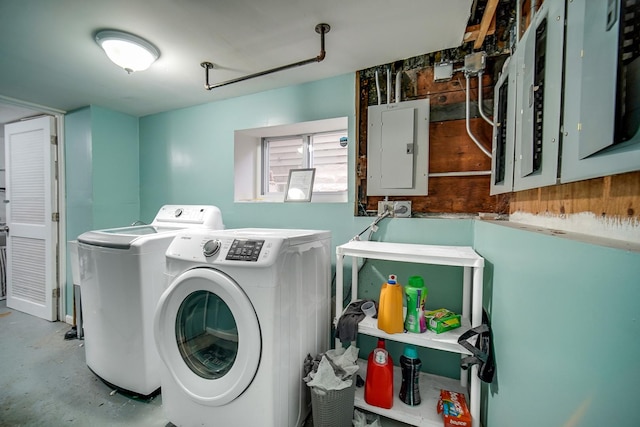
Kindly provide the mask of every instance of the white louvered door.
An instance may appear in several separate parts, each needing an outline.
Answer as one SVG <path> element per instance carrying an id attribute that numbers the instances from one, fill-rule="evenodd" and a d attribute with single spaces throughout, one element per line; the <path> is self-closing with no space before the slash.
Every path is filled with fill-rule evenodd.
<path id="1" fill-rule="evenodd" d="M 57 222 L 53 221 L 52 215 L 57 204 L 55 177 L 56 146 L 50 142 L 55 134 L 55 118 L 48 116 L 11 124 L 5 125 L 5 138 L 7 223 L 9 230 L 7 237 L 7 306 L 48 320 L 56 320 L 57 298 L 54 298 L 54 289 L 57 289 Z"/>

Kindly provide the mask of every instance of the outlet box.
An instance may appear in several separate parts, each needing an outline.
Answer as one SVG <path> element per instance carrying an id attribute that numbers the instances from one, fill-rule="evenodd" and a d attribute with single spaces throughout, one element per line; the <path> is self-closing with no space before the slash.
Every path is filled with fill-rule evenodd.
<path id="1" fill-rule="evenodd" d="M 486 52 L 475 52 L 465 56 L 464 63 L 464 71 L 466 75 L 474 76 L 485 69 L 486 57 Z"/>
<path id="2" fill-rule="evenodd" d="M 394 204 L 393 208 L 394 216 L 398 218 L 407 218 L 411 217 L 411 201 L 395 201 Z"/>
<path id="3" fill-rule="evenodd" d="M 411 217 L 411 201 L 378 201 L 378 217 L 388 211 L 390 213 L 389 217 L 396 217 L 398 218 Z"/>
<path id="4" fill-rule="evenodd" d="M 444 61 L 439 63 L 434 64 L 434 81 L 439 82 L 448 81 L 452 79 L 453 71 L 453 63 Z"/>
<path id="5" fill-rule="evenodd" d="M 394 213 L 394 202 L 392 201 L 379 201 L 378 204 L 378 216 L 380 216 L 386 212 L 388 211 L 392 212 L 390 216 L 394 216 L 393 211 Z"/>

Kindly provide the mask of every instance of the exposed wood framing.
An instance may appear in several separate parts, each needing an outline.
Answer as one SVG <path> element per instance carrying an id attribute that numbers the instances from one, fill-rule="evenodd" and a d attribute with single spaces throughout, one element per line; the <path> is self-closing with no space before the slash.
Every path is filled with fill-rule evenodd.
<path id="1" fill-rule="evenodd" d="M 640 220 L 640 171 L 572 183 L 539 188 L 496 196 L 489 196 L 490 176 L 452 177 L 430 177 L 427 196 L 389 197 L 393 200 L 411 200 L 414 214 L 447 213 L 463 213 L 472 214 L 477 212 L 551 214 L 560 216 L 590 211 L 600 217 Z M 479 171 L 491 169 L 489 159 L 478 150 L 466 134 L 464 120 L 464 78 L 457 74 L 448 82 L 433 82 L 433 64 L 443 58 L 459 62 L 472 50 L 470 43 L 459 48 L 408 59 L 392 64 L 394 73 L 400 69 L 404 70 L 402 82 L 402 100 L 409 100 L 430 97 L 431 110 L 429 172 L 434 173 L 465 171 Z M 500 70 L 508 39 L 508 19 L 514 15 L 503 10 L 504 2 L 488 0 L 480 24 L 468 27 L 465 42 L 473 42 L 489 53 L 487 70 L 483 77 L 483 97 L 485 101 L 485 111 L 491 111 L 495 70 Z M 358 214 L 377 210 L 377 202 L 383 197 L 366 197 L 367 159 L 367 107 L 376 103 L 373 73 L 378 67 L 357 72 L 356 129 L 356 194 Z M 491 139 L 491 128 L 478 117 L 475 101 L 477 97 L 477 78 L 471 81 L 472 116 L 471 127 L 475 135 L 488 146 Z M 531 0 L 524 0 L 522 6 L 522 28 L 527 27 L 531 17 Z M 385 79 L 380 79 L 384 99 L 386 95 Z M 544 1 L 537 0 L 537 8 Z M 495 33 L 495 37 L 485 38 Z"/>
<path id="2" fill-rule="evenodd" d="M 550 214 L 560 216 L 585 212 L 591 212 L 600 217 L 616 217 L 622 219 L 633 219 L 640 220 L 640 172 L 631 172 L 633 173 L 620 174 L 571 183 L 539 188 L 513 193 L 510 208 L 511 213 L 520 212 L 535 214 Z"/>
<path id="3" fill-rule="evenodd" d="M 481 22 L 479 32 L 474 44 L 474 49 L 478 49 L 482 47 L 486 36 L 492 21 L 495 21 L 495 14 L 496 10 L 499 0 L 488 0 Z"/>
<path id="4" fill-rule="evenodd" d="M 467 134 L 465 122 L 465 77 L 460 73 L 456 73 L 451 81 L 435 82 L 432 65 L 404 71 L 402 100 L 430 98 L 429 172 L 434 174 L 466 172 L 490 171 L 491 160 L 478 149 Z M 509 213 L 508 196 L 489 196 L 490 175 L 470 176 L 430 176 L 427 196 L 390 196 L 388 200 L 411 200 L 413 214 L 465 214 L 482 212 Z M 377 211 L 377 203 L 385 198 L 381 196 L 366 196 L 367 160 L 367 107 L 378 102 L 375 96 L 375 82 L 366 71 L 358 73 L 358 137 L 356 167 L 356 186 L 359 214 Z M 473 78 L 470 82 L 471 114 L 470 127 L 475 136 L 490 150 L 492 140 L 492 127 L 479 117 L 477 110 L 478 78 Z M 483 77 L 482 85 L 486 111 L 492 111 L 494 57 L 487 62 L 488 71 Z M 383 98 L 386 87 L 382 86 Z"/>
<path id="5" fill-rule="evenodd" d="M 480 32 L 480 25 L 467 26 L 463 41 L 465 43 L 475 41 L 479 38 Z M 495 34 L 496 28 L 495 19 L 493 19 L 485 35 L 491 35 Z"/>

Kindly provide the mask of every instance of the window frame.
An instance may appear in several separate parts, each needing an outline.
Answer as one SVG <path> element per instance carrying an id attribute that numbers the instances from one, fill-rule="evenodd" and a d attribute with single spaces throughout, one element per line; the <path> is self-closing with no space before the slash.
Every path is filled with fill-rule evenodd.
<path id="1" fill-rule="evenodd" d="M 348 139 L 348 128 L 342 129 L 325 130 L 294 135 L 278 135 L 263 137 L 261 139 L 261 178 L 260 195 L 265 198 L 280 197 L 285 197 L 286 187 L 282 192 L 278 191 L 270 191 L 269 187 L 271 183 L 270 174 L 272 167 L 270 163 L 269 146 L 269 142 L 295 140 L 299 140 L 302 148 L 301 153 L 301 164 L 288 169 L 303 169 L 316 168 L 316 161 L 313 154 L 315 141 L 318 137 L 333 134 L 344 134 Z M 349 157 L 347 147 L 344 147 L 346 151 L 346 162 L 345 171 L 347 176 L 346 188 L 343 190 L 329 191 L 313 190 L 314 196 L 339 196 L 348 193 L 349 187 Z"/>
<path id="2" fill-rule="evenodd" d="M 349 116 L 338 117 L 281 125 L 276 125 L 250 129 L 243 129 L 234 131 L 234 193 L 233 198 L 235 203 L 284 203 L 284 192 L 276 195 L 262 195 L 265 168 L 262 155 L 262 138 L 272 138 L 284 135 L 294 136 L 329 133 L 346 130 L 348 140 L 353 140 L 349 126 Z M 345 191 L 327 192 L 315 192 L 311 203 L 348 203 L 353 184 L 353 148 L 350 143 L 345 149 L 347 154 L 346 161 L 347 186 Z"/>

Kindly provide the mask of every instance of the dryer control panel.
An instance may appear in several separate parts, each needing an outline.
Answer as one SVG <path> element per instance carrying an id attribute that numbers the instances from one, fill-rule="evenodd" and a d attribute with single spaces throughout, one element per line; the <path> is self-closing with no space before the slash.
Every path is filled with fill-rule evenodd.
<path id="1" fill-rule="evenodd" d="M 284 246 L 289 246 L 290 237 L 286 234 L 300 233 L 300 231 L 290 230 L 283 230 L 271 231 L 267 229 L 229 230 L 202 230 L 188 229 L 177 233 L 166 252 L 167 263 L 173 260 L 186 260 L 190 262 L 201 262 L 210 265 L 217 265 L 236 266 L 244 268 L 260 268 L 269 266 L 275 263 L 280 257 Z"/>
<path id="2" fill-rule="evenodd" d="M 234 239 L 228 252 L 225 260 L 234 260 L 255 262 L 257 261 L 265 241 L 263 240 L 241 239 Z"/>

